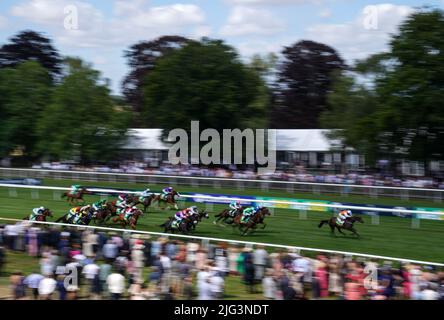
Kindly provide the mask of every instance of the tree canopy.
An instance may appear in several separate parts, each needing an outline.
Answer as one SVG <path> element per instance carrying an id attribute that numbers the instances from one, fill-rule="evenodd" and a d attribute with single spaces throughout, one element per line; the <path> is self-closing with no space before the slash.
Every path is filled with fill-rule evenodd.
<path id="1" fill-rule="evenodd" d="M 407 18 L 401 25 L 398 33 L 392 36 L 389 52 L 376 55 L 358 63 L 355 69 L 357 76 L 353 77 L 342 76 L 329 99 L 332 110 L 323 114 L 323 124 L 344 129 L 340 134 L 353 146 L 364 153 L 372 159 L 381 158 L 394 160 L 405 159 L 422 161 L 427 165 L 428 161 L 434 159 L 443 159 L 444 127 L 444 110 L 441 105 L 444 99 L 444 15 L 442 10 L 420 10 Z M 370 85 L 359 85 L 359 79 L 370 79 Z"/>
<path id="2" fill-rule="evenodd" d="M 122 91 L 127 101 L 133 108 L 134 115 L 133 124 L 140 125 L 142 122 L 147 123 L 147 120 L 143 121 L 140 118 L 140 113 L 142 109 L 143 101 L 143 89 L 146 83 L 147 76 L 154 68 L 158 59 L 166 55 L 171 52 L 180 48 L 192 40 L 179 36 L 163 36 L 151 41 L 142 41 L 136 44 L 132 45 L 129 49 L 125 51 L 124 55 L 128 60 L 130 71 L 122 83 Z M 157 125 L 152 122 L 148 122 L 151 125 Z"/>
<path id="3" fill-rule="evenodd" d="M 332 85 L 335 72 L 345 69 L 345 63 L 336 51 L 336 50 L 324 44 L 305 40 L 296 43 L 289 47 L 284 48 L 282 52 L 283 58 L 278 67 L 278 76 L 275 91 L 275 101 L 273 106 L 272 119 L 272 127 L 278 128 L 314 129 L 320 127 L 318 120 L 320 114 L 327 109 L 327 97 Z"/>
<path id="4" fill-rule="evenodd" d="M 265 84 L 254 70 L 242 64 L 235 49 L 218 40 L 204 39 L 200 42 L 192 42 L 162 58 L 158 61 L 153 71 L 148 75 L 144 89 L 143 119 L 148 123 L 153 121 L 163 128 L 167 129 L 176 128 L 189 128 L 191 120 L 199 120 L 202 128 L 214 128 L 218 130 L 228 128 L 265 127 L 268 101 Z"/>
<path id="5" fill-rule="evenodd" d="M 62 60 L 58 52 L 54 47 L 50 39 L 37 32 L 30 30 L 26 30 L 20 32 L 11 38 L 9 43 L 7 43 L 0 47 L 0 68 L 12 68 L 19 65 L 24 62 L 29 61 L 38 61 L 50 74 L 52 79 L 55 80 L 61 71 L 61 64 Z"/>
<path id="6" fill-rule="evenodd" d="M 112 159 L 125 136 L 125 132 L 128 126 L 129 114 L 124 108 L 119 107 L 111 96 L 108 88 L 103 82 L 98 71 L 92 69 L 91 66 L 76 58 L 69 58 L 64 61 L 67 68 L 67 74 L 62 80 L 61 84 L 55 88 L 52 103 L 48 104 L 43 113 L 38 125 L 38 131 L 40 138 L 37 148 L 44 155 L 58 159 L 73 159 L 84 162 L 93 161 L 104 161 Z"/>

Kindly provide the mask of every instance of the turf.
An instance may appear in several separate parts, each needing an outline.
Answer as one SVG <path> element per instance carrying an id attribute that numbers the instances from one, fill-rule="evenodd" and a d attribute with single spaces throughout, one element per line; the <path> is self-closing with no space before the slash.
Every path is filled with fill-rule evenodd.
<path id="1" fill-rule="evenodd" d="M 393 217 L 380 217 L 380 224 L 372 224 L 370 217 L 364 216 L 365 223 L 356 225 L 358 231 L 361 235 L 361 239 L 355 239 L 351 235 L 335 237 L 331 235 L 327 225 L 319 230 L 318 225 L 320 220 L 328 218 L 331 214 L 320 212 L 309 212 L 304 220 L 296 210 L 280 209 L 275 209 L 273 216 L 267 218 L 267 228 L 246 236 L 242 236 L 230 227 L 223 227 L 212 224 L 213 214 L 221 211 L 225 207 L 221 205 L 214 205 L 210 213 L 211 218 L 199 225 L 195 235 L 200 236 L 290 245 L 305 247 L 363 253 L 436 262 L 444 262 L 444 221 L 420 220 L 420 228 L 411 228 L 412 219 Z M 67 212 L 69 207 L 66 201 L 60 199 L 60 193 L 46 190 L 39 190 L 37 194 L 28 189 L 15 189 L 16 193 L 7 188 L 0 188 L 0 217 L 22 218 L 30 213 L 31 208 L 43 205 L 51 208 L 57 217 Z M 156 208 L 150 208 L 148 213 L 139 220 L 138 229 L 158 232 L 162 231 L 159 225 L 175 212 L 163 211 Z M 223 190 L 180 188 L 179 191 L 187 191 L 223 193 L 230 194 L 250 194 L 278 196 L 289 196 L 288 194 L 276 192 L 259 192 L 252 190 L 239 191 L 235 190 Z M 99 182 L 86 182 L 85 185 L 122 187 L 138 189 L 143 189 L 145 185 L 126 184 Z M 44 185 L 52 185 L 69 186 L 72 181 L 44 181 Z M 351 202 L 364 203 L 375 203 L 376 199 L 358 199 L 350 196 L 347 200 Z M 89 202 L 95 201 L 99 197 L 93 196 L 85 196 Z M 434 203 L 421 203 L 425 206 L 432 206 Z M 344 201 L 336 197 L 335 201 Z M 160 189 L 152 187 L 153 191 Z M 391 201 L 396 199 L 387 199 Z"/>
<path id="2" fill-rule="evenodd" d="M 405 199 L 390 197 L 373 197 L 361 195 L 322 194 L 318 194 L 310 192 L 291 192 L 287 190 L 263 190 L 259 189 L 225 188 L 217 188 L 205 186 L 177 186 L 178 192 L 196 192 L 215 193 L 231 195 L 261 196 L 276 197 L 284 197 L 300 199 L 305 199 L 326 200 L 338 202 L 349 202 L 359 204 L 375 204 L 393 206 L 416 207 L 443 207 L 442 202 L 420 199 Z M 142 190 L 148 187 L 153 191 L 159 191 L 166 185 L 161 185 L 142 183 L 120 182 L 92 181 L 43 179 L 41 185 L 50 186 L 70 187 L 74 183 L 89 186 L 117 188 L 126 188 L 138 190 Z"/>

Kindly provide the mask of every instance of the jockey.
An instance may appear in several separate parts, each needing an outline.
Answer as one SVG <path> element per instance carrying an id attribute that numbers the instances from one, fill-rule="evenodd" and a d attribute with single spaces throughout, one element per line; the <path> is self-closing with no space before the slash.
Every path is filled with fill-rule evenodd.
<path id="1" fill-rule="evenodd" d="M 45 212 L 45 207 L 41 206 L 43 207 L 35 208 L 33 209 L 31 214 L 29 220 L 33 221 L 37 219 L 37 217 L 43 215 L 44 210 Z"/>
<path id="2" fill-rule="evenodd" d="M 105 199 L 103 200 L 98 201 L 93 204 L 92 203 L 92 208 L 94 211 L 98 211 L 105 208 L 106 207 L 106 203 L 107 201 Z"/>
<path id="3" fill-rule="evenodd" d="M 106 199 L 95 202 L 91 207 L 91 210 L 93 214 L 93 216 L 99 211 L 105 208 L 106 206 Z"/>
<path id="4" fill-rule="evenodd" d="M 124 210 L 124 218 L 125 220 L 129 220 L 134 213 L 137 208 L 138 207 L 134 206 L 130 207 L 132 206 L 128 207 Z"/>
<path id="5" fill-rule="evenodd" d="M 258 206 L 253 206 L 255 207 L 250 207 L 246 208 L 243 212 L 243 215 L 241 221 L 242 222 L 244 223 L 248 221 L 248 219 L 260 210 L 260 207 Z"/>
<path id="6" fill-rule="evenodd" d="M 74 223 L 78 223 L 80 221 L 89 214 L 92 209 L 92 206 L 90 205 L 85 205 L 87 206 L 80 207 L 79 211 L 75 218 L 74 219 Z"/>
<path id="7" fill-rule="evenodd" d="M 346 219 L 352 217 L 352 213 L 351 210 L 341 210 L 339 214 L 338 215 L 336 222 L 339 226 L 341 226 L 345 223 Z"/>
<path id="8" fill-rule="evenodd" d="M 125 194 L 120 194 L 116 203 L 117 211 L 117 213 L 119 213 L 123 211 L 127 208 L 128 205 L 127 200 L 128 196 Z"/>
<path id="9" fill-rule="evenodd" d="M 174 192 L 174 191 L 173 187 L 167 187 L 163 189 L 162 190 L 162 195 L 163 199 L 166 199 L 166 197 Z"/>
<path id="10" fill-rule="evenodd" d="M 146 198 L 147 198 L 152 194 L 149 188 L 148 188 L 140 193 L 139 194 L 140 200 L 142 201 Z"/>
<path id="11" fill-rule="evenodd" d="M 73 207 L 75 208 L 71 208 L 67 215 L 66 219 L 68 222 L 72 219 L 74 223 L 74 218 L 76 221 L 77 223 L 77 219 L 75 219 L 79 214 L 80 212 L 81 207 Z"/>
<path id="12" fill-rule="evenodd" d="M 229 213 L 231 215 L 229 216 L 234 216 L 234 215 L 238 209 L 239 210 L 242 207 L 240 201 L 234 201 L 229 204 L 229 208 L 231 209 Z"/>
<path id="13" fill-rule="evenodd" d="M 71 188 L 71 194 L 74 195 L 78 193 L 83 187 L 80 185 L 72 185 Z"/>
<path id="14" fill-rule="evenodd" d="M 176 225 L 180 224 L 181 221 L 189 217 L 194 214 L 197 214 L 197 208 L 196 206 L 192 206 L 192 207 L 187 208 L 176 213 L 174 218 L 175 218 L 174 222 Z"/>

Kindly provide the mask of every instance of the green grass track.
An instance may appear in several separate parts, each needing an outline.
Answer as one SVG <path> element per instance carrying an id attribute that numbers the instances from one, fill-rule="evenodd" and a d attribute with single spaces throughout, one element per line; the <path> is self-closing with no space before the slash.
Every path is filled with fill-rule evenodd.
<path id="1" fill-rule="evenodd" d="M 213 215 L 221 211 L 225 207 L 221 205 L 214 205 L 214 210 L 210 213 L 211 218 L 199 225 L 196 236 L 210 237 L 288 245 L 371 254 L 444 263 L 444 221 L 420 220 L 420 228 L 416 229 L 411 228 L 412 219 L 393 217 L 380 217 L 380 225 L 373 225 L 369 216 L 364 216 L 365 223 L 356 225 L 358 232 L 362 235 L 361 239 L 356 239 L 351 236 L 343 236 L 333 237 L 326 225 L 321 230 L 317 226 L 320 220 L 328 218 L 331 214 L 320 212 L 308 212 L 306 219 L 300 219 L 298 210 L 275 209 L 274 216 L 268 218 L 266 230 L 258 230 L 249 236 L 242 236 L 230 227 L 217 226 L 213 224 Z M 66 213 L 69 207 L 66 201 L 59 199 L 59 194 L 49 190 L 39 190 L 33 193 L 30 189 L 16 189 L 12 191 L 8 188 L 0 188 L 0 217 L 11 218 L 22 218 L 30 213 L 31 208 L 43 205 L 51 208 L 57 217 Z M 423 201 L 405 201 L 383 198 L 378 199 L 355 196 L 317 196 L 305 194 L 293 194 L 273 191 L 267 192 L 256 190 L 235 190 L 200 188 L 178 188 L 179 192 L 199 192 L 244 195 L 260 195 L 349 202 L 409 206 L 422 206 L 439 207 L 436 203 Z M 156 208 L 150 208 L 148 214 L 139 220 L 138 230 L 161 232 L 159 225 L 164 222 L 166 218 L 174 213 L 173 211 L 162 211 Z M 79 183 L 90 186 L 141 189 L 147 186 L 140 184 L 97 182 L 80 182 Z M 73 181 L 55 180 L 44 180 L 42 184 L 48 186 L 61 186 L 68 187 Z M 88 202 L 94 202 L 99 197 L 93 196 L 85 196 Z M 150 186 L 153 191 L 160 190 L 160 186 Z"/>

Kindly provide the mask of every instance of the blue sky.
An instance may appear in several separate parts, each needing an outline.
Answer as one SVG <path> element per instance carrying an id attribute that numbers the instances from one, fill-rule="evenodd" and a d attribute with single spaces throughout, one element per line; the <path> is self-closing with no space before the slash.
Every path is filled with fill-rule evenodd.
<path id="1" fill-rule="evenodd" d="M 413 0 L 379 2 L 359 0 L 73 0 L 0 0 L 0 43 L 6 42 L 8 38 L 23 29 L 32 29 L 44 33 L 53 39 L 56 46 L 63 55 L 79 56 L 90 62 L 108 78 L 112 80 L 112 90 L 119 94 L 121 81 L 128 70 L 122 52 L 132 44 L 142 40 L 149 40 L 165 34 L 178 34 L 197 39 L 203 36 L 223 39 L 228 43 L 236 47 L 246 60 L 255 53 L 279 52 L 283 46 L 289 45 L 303 38 L 325 43 L 334 47 L 349 62 L 386 49 L 390 33 L 396 32 L 398 25 L 417 7 L 428 5 L 444 8 L 444 0 L 417 1 Z M 78 22 L 73 29 L 66 28 L 65 22 L 69 13 L 63 10 L 73 7 L 77 10 Z"/>

